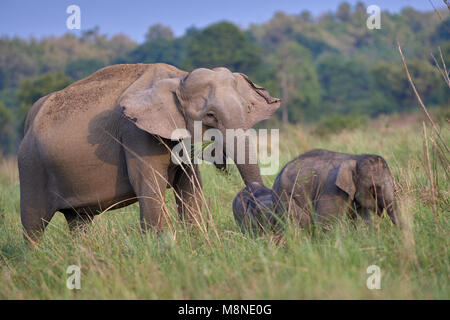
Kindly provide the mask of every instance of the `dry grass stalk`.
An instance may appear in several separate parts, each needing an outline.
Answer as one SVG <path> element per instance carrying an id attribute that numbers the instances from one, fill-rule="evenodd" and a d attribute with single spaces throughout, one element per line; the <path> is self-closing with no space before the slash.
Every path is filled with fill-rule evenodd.
<path id="1" fill-rule="evenodd" d="M 432 206 L 436 229 L 438 230 L 437 208 L 436 195 L 435 185 L 433 177 L 433 171 L 431 167 L 431 164 L 429 152 L 428 140 L 425 122 L 423 122 L 423 126 L 424 146 L 424 157 L 426 160 L 426 167 L 425 165 L 427 175 L 430 182 L 431 191 L 432 199 Z"/>
<path id="2" fill-rule="evenodd" d="M 397 42 L 398 50 L 401 56 L 402 62 L 409 82 L 426 116 L 431 124 L 432 130 L 429 137 L 427 133 L 425 123 L 423 123 L 424 151 L 425 171 L 430 183 L 432 202 L 432 206 L 436 230 L 438 230 L 437 203 L 438 198 L 446 198 L 444 197 L 440 197 L 438 178 L 439 172 L 437 165 L 437 159 L 440 162 L 447 177 L 449 176 L 448 172 L 450 167 L 449 164 L 450 162 L 448 156 L 450 153 L 449 149 L 445 141 L 440 134 L 438 129 L 422 100 L 415 86 L 412 78 L 410 74 L 399 42 Z M 433 55 L 437 67 L 443 76 L 448 85 L 450 82 L 447 82 L 449 76 L 447 70 L 440 48 L 439 49 L 442 64 L 442 68 L 437 62 Z M 430 154 L 429 140 L 431 141 L 434 157 L 433 168 L 432 166 Z M 438 137 L 438 141 L 433 139 L 433 133 Z"/>
<path id="3" fill-rule="evenodd" d="M 440 46 L 439 45 L 438 50 L 440 55 L 440 59 L 442 64 L 442 66 L 440 65 L 435 57 L 432 53 L 430 54 L 433 59 L 438 70 L 442 76 L 445 82 L 449 87 L 450 89 L 450 84 L 449 71 L 447 71 L 447 69 Z"/>
<path id="4" fill-rule="evenodd" d="M 450 153 L 450 150 L 445 141 L 440 134 L 438 129 L 436 125 L 428 111 L 421 98 L 415 86 L 411 76 L 410 74 L 402 51 L 399 42 L 397 42 L 398 50 L 401 56 L 402 62 L 405 69 L 408 80 L 409 81 L 414 92 L 418 100 L 420 105 L 424 111 L 427 117 L 431 124 L 433 129 L 448 153 Z"/>

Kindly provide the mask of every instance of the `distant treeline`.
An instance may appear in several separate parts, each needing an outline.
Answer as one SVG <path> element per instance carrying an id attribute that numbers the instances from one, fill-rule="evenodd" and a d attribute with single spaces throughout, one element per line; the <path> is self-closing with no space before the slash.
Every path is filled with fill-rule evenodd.
<path id="1" fill-rule="evenodd" d="M 183 36 L 175 38 L 170 27 L 160 24 L 149 26 L 144 43 L 138 44 L 123 34 L 108 37 L 101 34 L 98 28 L 86 31 L 79 37 L 69 34 L 41 39 L 0 38 L 0 149 L 4 152 L 14 152 L 23 134 L 23 124 L 27 111 L 36 100 L 52 91 L 58 90 L 108 65 L 120 63 L 145 63 L 166 62 L 188 71 L 198 67 L 211 67 L 225 66 L 233 71 L 246 73 L 256 82 L 270 90 L 272 95 L 282 97 L 283 105 L 278 114 L 278 119 L 284 122 L 314 121 L 333 114 L 344 114 L 375 116 L 384 113 L 404 111 L 416 107 L 416 102 L 405 75 L 396 46 L 397 40 L 403 46 L 409 68 L 419 92 L 427 105 L 449 106 L 449 91 L 433 63 L 431 53 L 436 55 L 438 46 L 441 47 L 446 65 L 450 67 L 450 11 L 441 11 L 439 15 L 435 11 L 421 12 L 407 7 L 397 14 L 381 12 L 381 29 L 369 30 L 366 25 L 367 16 L 365 3 L 358 3 L 353 7 L 344 2 L 333 12 L 328 12 L 314 18 L 307 10 L 293 16 L 278 11 L 271 20 L 261 25 L 252 25 L 245 31 L 228 22 L 219 22 L 203 29 L 189 28 Z"/>

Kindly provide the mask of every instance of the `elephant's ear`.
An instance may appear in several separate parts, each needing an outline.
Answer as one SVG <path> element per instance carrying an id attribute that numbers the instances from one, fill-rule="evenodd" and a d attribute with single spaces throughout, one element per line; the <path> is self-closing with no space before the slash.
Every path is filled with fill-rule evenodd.
<path id="1" fill-rule="evenodd" d="M 348 194 L 351 200 L 353 200 L 356 192 L 356 188 L 354 180 L 354 175 L 356 168 L 356 160 L 347 160 L 342 163 L 338 169 L 336 180 L 336 185 L 342 190 Z"/>
<path id="2" fill-rule="evenodd" d="M 123 112 L 125 116 L 134 121 L 137 127 L 152 134 L 157 135 L 163 138 L 169 139 L 173 138 L 172 133 L 177 129 L 186 129 L 186 123 L 176 96 L 176 91 L 179 87 L 180 79 L 165 79 L 157 81 L 151 88 L 132 90 L 127 90 L 119 99 L 118 103 L 123 108 Z M 186 130 L 178 130 L 177 138 L 186 138 L 188 135 Z"/>
<path id="3" fill-rule="evenodd" d="M 253 127 L 257 123 L 263 120 L 269 119 L 275 112 L 280 107 L 281 99 L 272 97 L 267 90 L 253 83 L 245 74 L 239 73 L 234 73 L 237 84 L 237 89 L 241 96 L 247 103 L 247 110 L 246 129 Z"/>

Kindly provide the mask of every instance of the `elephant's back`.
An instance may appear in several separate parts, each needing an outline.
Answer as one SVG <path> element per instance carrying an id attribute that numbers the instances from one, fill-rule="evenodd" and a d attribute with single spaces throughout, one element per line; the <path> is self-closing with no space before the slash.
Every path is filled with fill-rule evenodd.
<path id="1" fill-rule="evenodd" d="M 325 182 L 331 170 L 338 168 L 345 160 L 356 158 L 356 156 L 323 149 L 314 149 L 302 154 L 288 163 L 281 172 L 278 180 L 277 178 L 278 183 L 282 185 L 284 189 L 289 188 L 292 190 L 296 189 L 297 190 L 303 189 L 314 190 L 319 186 Z"/>
<path id="2" fill-rule="evenodd" d="M 43 131 L 52 130 L 59 127 L 66 128 L 72 122 L 79 122 L 86 118 L 92 117 L 106 110 L 110 110 L 114 108 L 117 100 L 123 93 L 128 88 L 133 84 L 139 82 L 145 82 L 146 87 L 150 87 L 154 81 L 164 78 L 167 78 L 185 74 L 185 72 L 169 65 L 163 64 L 120 64 L 106 67 L 101 69 L 89 76 L 76 82 L 61 90 L 50 94 L 40 108 L 39 112 L 34 119 L 33 124 L 35 130 Z"/>
<path id="3" fill-rule="evenodd" d="M 317 168 L 309 161 L 305 161 L 297 158 L 288 163 L 283 169 L 280 174 L 280 176 L 277 180 L 278 184 L 282 187 L 277 187 L 289 192 L 287 193 L 297 192 L 301 189 L 304 191 L 307 187 L 309 190 L 316 180 L 317 180 L 318 176 Z"/>
<path id="4" fill-rule="evenodd" d="M 66 126 L 67 122 L 75 120 L 79 121 L 78 115 L 86 115 L 113 108 L 115 102 L 120 95 L 125 90 L 145 72 L 149 65 L 137 64 L 135 65 L 117 65 L 106 67 L 83 79 L 78 81 L 67 87 L 59 91 L 50 94 L 40 108 L 39 113 L 35 118 L 33 124 L 36 130 L 44 130 L 61 126 Z"/>
<path id="5" fill-rule="evenodd" d="M 321 149 L 315 149 L 300 155 L 286 164 L 280 173 L 279 179 L 277 177 L 278 184 L 280 184 L 282 189 L 296 190 L 315 189 L 315 185 L 326 177 L 328 171 L 337 166 L 342 161 L 339 157 L 339 153 Z"/>

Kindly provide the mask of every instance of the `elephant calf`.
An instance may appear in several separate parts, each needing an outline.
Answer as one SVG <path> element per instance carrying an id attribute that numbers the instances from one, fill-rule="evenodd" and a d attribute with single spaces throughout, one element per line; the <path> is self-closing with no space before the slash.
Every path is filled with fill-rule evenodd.
<path id="1" fill-rule="evenodd" d="M 353 219 L 359 214 L 370 226 L 371 222 L 371 212 L 375 212 L 380 216 L 385 208 L 394 225 L 400 222 L 397 215 L 394 194 L 394 182 L 387 163 L 381 156 L 364 154 L 360 155 L 345 154 L 321 149 L 315 149 L 301 155 L 287 164 L 278 176 L 274 184 L 273 189 L 278 199 L 277 212 L 288 210 L 301 225 L 309 225 L 312 217 L 319 224 L 326 225 L 348 213 Z"/>
<path id="2" fill-rule="evenodd" d="M 272 204 L 261 194 L 269 194 L 265 187 L 248 186 L 236 196 L 233 205 L 234 214 L 238 222 L 243 220 L 243 213 L 247 213 L 248 219 L 255 220 L 251 224 L 255 225 L 260 221 L 275 221 L 277 216 L 281 219 L 288 211 L 301 227 L 309 225 L 312 219 L 317 223 L 325 226 L 347 214 L 354 218 L 359 214 L 370 226 L 371 222 L 371 212 L 375 212 L 380 216 L 385 208 L 394 224 L 401 224 L 397 213 L 394 195 L 394 182 L 387 164 L 381 156 L 375 155 L 352 155 L 325 150 L 315 149 L 301 155 L 290 162 L 284 167 L 276 179 L 271 191 Z M 239 205 L 239 198 L 245 199 L 242 203 L 246 205 L 247 210 L 243 210 Z M 260 205 L 252 205 L 263 203 L 265 208 L 271 208 L 271 212 L 260 210 Z M 246 200 L 251 198 L 252 202 L 248 205 Z M 275 214 L 275 219 L 270 216 Z"/>
<path id="3" fill-rule="evenodd" d="M 275 195 L 273 191 L 260 183 L 254 182 L 249 184 L 238 193 L 234 199 L 233 204 L 233 213 L 236 221 L 243 232 L 248 231 L 256 234 L 260 233 L 260 231 L 272 229 L 277 225 L 278 221 L 274 214 L 275 206 Z"/>

